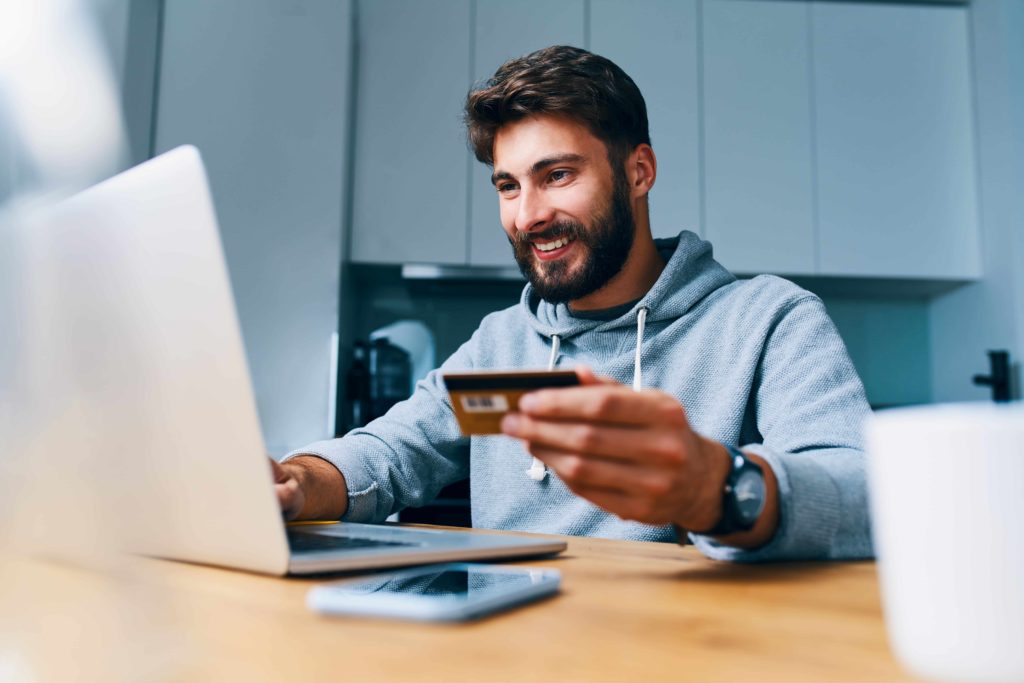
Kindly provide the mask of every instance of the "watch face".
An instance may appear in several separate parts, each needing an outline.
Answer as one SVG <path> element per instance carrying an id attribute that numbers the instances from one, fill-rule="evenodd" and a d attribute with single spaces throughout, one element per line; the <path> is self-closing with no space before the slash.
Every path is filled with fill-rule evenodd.
<path id="1" fill-rule="evenodd" d="M 734 498 L 737 510 L 743 521 L 752 525 L 760 514 L 764 506 L 765 500 L 765 484 L 762 474 L 749 470 L 741 473 L 734 485 Z"/>

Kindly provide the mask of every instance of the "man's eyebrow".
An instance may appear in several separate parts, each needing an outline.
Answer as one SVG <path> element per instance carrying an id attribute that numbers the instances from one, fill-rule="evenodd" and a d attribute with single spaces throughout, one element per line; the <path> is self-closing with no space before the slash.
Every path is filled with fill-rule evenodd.
<path id="1" fill-rule="evenodd" d="M 497 186 L 499 181 L 508 180 L 514 180 L 514 176 L 510 173 L 502 171 L 499 171 L 492 174 L 490 178 L 492 185 Z"/>
<path id="2" fill-rule="evenodd" d="M 563 163 L 582 163 L 586 161 L 586 157 L 582 155 L 574 153 L 568 153 L 551 157 L 543 158 L 532 165 L 528 173 L 529 177 L 535 175 L 547 168 L 551 166 Z M 491 183 L 496 186 L 499 181 L 506 180 L 516 180 L 512 174 L 505 171 L 497 171 L 491 175 Z"/>

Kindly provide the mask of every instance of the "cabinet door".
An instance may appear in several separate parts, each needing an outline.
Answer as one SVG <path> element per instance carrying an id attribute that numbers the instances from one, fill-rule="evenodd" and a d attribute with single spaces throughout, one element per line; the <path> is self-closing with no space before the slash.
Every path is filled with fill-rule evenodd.
<path id="1" fill-rule="evenodd" d="M 706 236 L 713 244 L 716 258 L 731 270 L 746 273 L 810 274 L 815 270 L 815 235 L 813 213 L 812 134 L 810 81 L 809 3 L 757 0 L 716 0 L 703 3 L 704 72 L 704 109 Z"/>
<path id="2" fill-rule="evenodd" d="M 655 237 L 673 236 L 685 228 L 700 233 L 700 198 L 697 4 L 696 0 L 638 0 L 628 3 L 617 0 L 591 0 L 590 27 L 590 49 L 614 61 L 637 83 L 646 101 L 652 145 L 659 163 L 656 183 L 649 196 L 651 227 Z"/>
<path id="3" fill-rule="evenodd" d="M 468 162 L 460 114 L 469 83 L 470 0 L 377 0 L 359 3 L 357 13 L 359 52 L 355 104 L 355 125 L 352 230 L 352 261 L 368 263 L 397 263 L 419 262 L 459 264 L 466 263 Z"/>
<path id="4" fill-rule="evenodd" d="M 473 82 L 478 83 L 491 77 L 496 69 L 506 60 L 555 44 L 584 46 L 584 0 L 563 0 L 559 2 L 544 0 L 519 0 L 512 2 L 497 0 L 477 0 L 475 21 Z M 469 261 L 471 265 L 514 266 L 514 259 L 499 218 L 498 197 L 490 181 L 491 169 L 478 162 L 470 155 L 472 167 L 469 242 Z"/>
<path id="5" fill-rule="evenodd" d="M 816 94 L 818 194 L 821 271 L 827 274 L 937 278 L 968 278 L 980 275 L 969 60 L 967 10 L 962 7 L 867 5 L 817 2 L 813 7 L 814 90 Z"/>
<path id="6" fill-rule="evenodd" d="M 219 0 L 215 2 L 167 2 L 165 7 L 156 140 L 157 153 L 185 143 L 195 144 L 202 153 L 212 189 L 263 428 L 269 450 L 277 455 L 328 435 L 328 406 L 331 365 L 331 336 L 337 330 L 343 180 L 350 44 L 350 6 L 348 2 L 279 2 L 275 0 Z"/>

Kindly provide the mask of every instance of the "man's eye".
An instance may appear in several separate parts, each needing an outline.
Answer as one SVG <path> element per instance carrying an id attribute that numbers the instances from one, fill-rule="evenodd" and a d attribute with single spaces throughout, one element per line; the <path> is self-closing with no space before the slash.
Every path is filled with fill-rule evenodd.
<path id="1" fill-rule="evenodd" d="M 513 183 L 502 183 L 497 186 L 497 192 L 504 194 L 515 191 L 518 187 Z"/>
<path id="2" fill-rule="evenodd" d="M 551 172 L 548 178 L 553 182 L 558 182 L 562 181 L 566 179 L 570 176 L 570 171 L 565 169 L 559 169 Z"/>

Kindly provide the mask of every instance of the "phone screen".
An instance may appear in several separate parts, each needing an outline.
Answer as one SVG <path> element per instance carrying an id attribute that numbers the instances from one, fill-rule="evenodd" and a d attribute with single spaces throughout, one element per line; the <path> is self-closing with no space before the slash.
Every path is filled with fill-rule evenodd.
<path id="1" fill-rule="evenodd" d="M 330 614 L 377 616 L 422 620 L 445 621 L 469 619 L 555 594 L 560 586 L 560 574 L 557 570 L 461 563 L 453 563 L 403 571 L 399 573 L 370 577 L 351 583 L 340 583 L 314 587 L 307 596 L 307 604 L 315 611 Z"/>
<path id="2" fill-rule="evenodd" d="M 539 577 L 529 572 L 513 573 L 498 573 L 467 569 L 445 569 L 411 576 L 391 578 L 360 582 L 337 587 L 340 592 L 363 595 L 373 593 L 408 595 L 465 600 L 474 599 L 493 592 L 504 592 L 530 586 L 539 582 Z"/>

